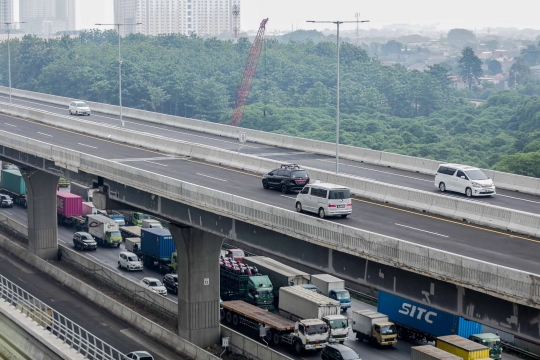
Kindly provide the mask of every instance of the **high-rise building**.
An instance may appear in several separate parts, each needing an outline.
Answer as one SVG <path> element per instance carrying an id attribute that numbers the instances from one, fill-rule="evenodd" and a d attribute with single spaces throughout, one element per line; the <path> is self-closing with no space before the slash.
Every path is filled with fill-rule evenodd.
<path id="1" fill-rule="evenodd" d="M 52 35 L 59 31 L 71 31 L 75 30 L 75 0 L 20 0 L 20 21 L 26 22 L 23 27 L 26 33 L 36 35 Z"/>
<path id="2" fill-rule="evenodd" d="M 122 36 L 132 33 L 141 33 L 147 35 L 153 35 L 175 33 L 179 33 L 187 35 L 194 33 L 201 36 L 208 35 L 217 35 L 227 32 L 232 34 L 240 32 L 240 18 L 239 14 L 240 0 L 115 0 L 115 23 L 126 24 L 142 23 L 138 25 L 125 25 L 120 27 L 120 32 Z"/>
<path id="3" fill-rule="evenodd" d="M 7 30 L 7 25 L 4 23 L 13 23 L 18 20 L 15 17 L 15 0 L 0 0 L 0 28 L 3 33 Z M 9 27 L 11 29 L 15 28 L 15 23 Z"/>

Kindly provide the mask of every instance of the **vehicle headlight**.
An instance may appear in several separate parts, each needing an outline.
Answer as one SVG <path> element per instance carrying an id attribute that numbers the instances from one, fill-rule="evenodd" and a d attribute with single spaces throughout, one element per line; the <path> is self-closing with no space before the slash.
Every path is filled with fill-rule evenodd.
<path id="1" fill-rule="evenodd" d="M 472 181 L 472 186 L 476 188 L 481 188 L 481 185 L 479 183 L 473 182 Z"/>

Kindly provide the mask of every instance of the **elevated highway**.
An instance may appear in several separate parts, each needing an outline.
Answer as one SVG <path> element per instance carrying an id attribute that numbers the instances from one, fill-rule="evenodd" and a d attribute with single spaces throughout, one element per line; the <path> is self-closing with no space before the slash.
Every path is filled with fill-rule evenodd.
<path id="1" fill-rule="evenodd" d="M 3 157 L 20 164 L 52 173 L 61 172 L 65 176 L 85 182 L 94 181 L 106 189 L 106 194 L 119 204 L 130 205 L 212 233 L 261 246 L 288 253 L 319 265 L 321 269 L 340 274 L 352 269 L 339 269 L 342 264 L 356 264 L 354 271 L 358 280 L 421 300 L 425 296 L 422 291 L 428 291 L 432 304 L 469 317 L 504 321 L 508 311 L 517 313 L 520 330 L 535 334 L 534 326 L 527 328 L 521 321 L 536 316 L 533 307 L 518 305 L 526 299 L 535 299 L 537 292 L 515 295 L 516 304 L 492 301 L 493 308 L 470 314 L 471 306 L 488 303 L 479 292 L 463 289 L 462 285 L 469 288 L 480 289 L 492 295 L 501 295 L 503 288 L 510 289 L 507 282 L 498 282 L 506 271 L 513 274 L 513 270 L 489 265 L 461 257 L 458 264 L 453 255 L 422 247 L 417 249 L 418 238 L 426 237 L 423 241 L 431 241 L 437 236 L 444 240 L 451 235 L 419 228 L 416 223 L 428 219 L 440 226 L 452 224 L 449 232 L 474 231 L 479 233 L 461 233 L 463 252 L 467 253 L 467 240 L 479 237 L 486 230 L 425 216 L 410 218 L 404 227 L 426 235 L 412 233 L 408 245 L 386 234 L 375 235 L 367 233 L 362 218 L 347 219 L 346 227 L 342 221 L 317 220 L 307 215 L 293 215 L 283 209 L 290 209 L 292 200 L 273 192 L 264 192 L 260 187 L 260 181 L 248 173 L 204 163 L 191 159 L 172 158 L 151 152 L 10 117 L 3 117 Z M 390 208 L 376 204 L 362 205 L 360 215 L 367 216 L 379 207 L 395 211 L 398 216 L 417 216 L 413 212 Z M 512 237 L 490 230 L 489 235 L 496 234 L 504 237 L 504 242 L 514 241 L 522 247 L 527 242 L 533 244 L 534 239 Z M 511 287 L 522 292 L 531 276 L 523 274 L 512 279 L 520 288 Z M 531 260 L 528 266 L 534 267 L 534 255 L 529 251 L 518 256 Z M 431 279 L 425 275 L 438 277 L 444 274 L 445 280 L 460 286 L 451 285 L 445 281 Z M 368 260 L 359 258 L 358 244 Z M 375 216 L 373 222 L 379 223 L 386 215 Z M 302 231 L 311 231 L 312 236 L 300 235 Z M 488 263 L 505 262 L 506 257 Z M 56 145 L 47 145 L 39 141 L 54 142 Z M 412 264 L 405 270 L 399 270 L 406 264 Z M 379 262 L 373 259 L 378 250 Z M 425 263 L 424 258 L 438 261 Z M 386 222 L 381 228 L 392 228 Z M 438 240 L 441 246 L 450 242 Z M 515 259 L 513 264 L 526 263 Z M 227 202 L 237 202 L 232 208 Z M 223 192 L 208 191 L 218 188 Z M 465 265 L 469 270 L 463 272 Z M 267 219 L 269 213 L 273 218 Z"/>

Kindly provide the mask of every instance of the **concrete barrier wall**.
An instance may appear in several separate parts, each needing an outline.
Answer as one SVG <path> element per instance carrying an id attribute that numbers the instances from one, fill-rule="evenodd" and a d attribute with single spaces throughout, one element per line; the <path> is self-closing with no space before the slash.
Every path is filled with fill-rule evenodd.
<path id="1" fill-rule="evenodd" d="M 279 353 L 264 345 L 258 342 L 246 337 L 239 333 L 225 326 L 221 326 L 221 337 L 229 337 L 229 343 L 234 352 L 237 353 L 242 354 L 250 359 L 277 360 L 288 360 L 292 359 L 280 353 Z"/>
<path id="2" fill-rule="evenodd" d="M 6 132 L 0 130 L 0 144 L 68 166 L 73 166 L 81 171 L 99 176 L 145 191 L 234 219 L 244 221 L 309 242 L 330 248 L 337 248 L 341 251 L 378 262 L 458 284 L 498 297 L 530 306 L 540 306 L 540 276 L 484 262 L 394 238 L 331 222 L 207 188 L 199 186 L 119 163 L 74 151 Z M 200 224 L 193 221 L 191 226 L 209 231 Z M 486 277 L 492 280 L 486 282 Z"/>
<path id="3" fill-rule="evenodd" d="M 335 144 L 321 141 L 301 138 L 236 127 L 199 120 L 163 114 L 130 108 L 123 107 L 123 116 L 155 123 L 237 139 L 240 132 L 245 132 L 249 141 L 264 144 L 331 156 L 335 155 Z M 340 145 L 340 156 L 345 159 L 374 164 L 421 173 L 434 175 L 441 161 L 419 158 L 345 145 Z M 485 172 L 494 179 L 497 187 L 531 194 L 540 195 L 540 179 L 495 171 L 486 169 Z M 59 96 L 45 94 L 16 89 L 12 89 L 13 96 L 55 104 L 66 107 L 72 99 Z M 87 102 L 94 111 L 115 115 L 119 114 L 119 106 L 101 103 Z M 9 90 L 5 87 L 0 87 L 0 93 L 7 94 Z"/>

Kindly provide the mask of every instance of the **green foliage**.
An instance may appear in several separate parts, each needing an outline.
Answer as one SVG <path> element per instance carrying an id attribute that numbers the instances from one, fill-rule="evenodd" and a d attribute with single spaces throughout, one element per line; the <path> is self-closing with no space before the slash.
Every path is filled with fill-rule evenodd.
<path id="1" fill-rule="evenodd" d="M 499 74 L 503 72 L 501 63 L 498 61 L 493 59 L 488 62 L 488 69 L 491 75 L 494 75 Z"/>
<path id="2" fill-rule="evenodd" d="M 476 43 L 476 37 L 472 31 L 464 29 L 456 29 L 452 29 L 448 32 L 447 37 L 447 41 L 454 46 L 460 48 L 470 43 Z"/>
<path id="3" fill-rule="evenodd" d="M 477 82 L 479 77 L 483 75 L 482 64 L 481 60 L 475 55 L 473 50 L 469 47 L 465 47 L 462 52 L 462 56 L 459 60 L 459 71 L 460 75 L 468 84 L 468 88 L 471 89 L 474 82 Z"/>
<path id="4" fill-rule="evenodd" d="M 507 156 L 503 156 L 501 160 L 496 165 L 496 169 L 501 171 L 520 174 L 523 175 L 535 177 L 540 177 L 540 151 L 535 152 L 527 153 L 518 153 L 511 155 Z"/>

